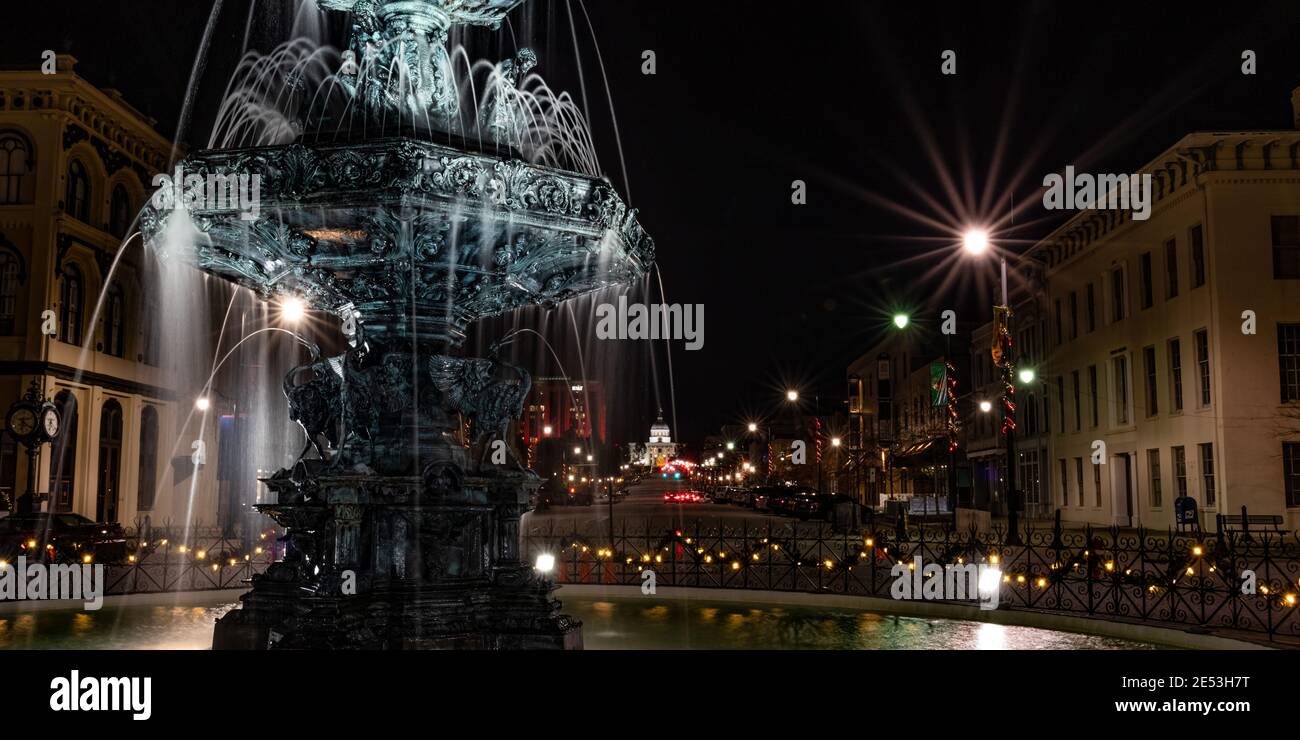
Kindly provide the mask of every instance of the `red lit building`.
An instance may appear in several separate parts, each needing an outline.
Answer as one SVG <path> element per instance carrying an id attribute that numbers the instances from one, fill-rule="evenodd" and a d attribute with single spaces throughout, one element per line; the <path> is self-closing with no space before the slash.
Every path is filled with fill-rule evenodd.
<path id="1" fill-rule="evenodd" d="M 606 400 L 602 382 L 558 377 L 538 377 L 533 379 L 532 387 L 526 405 L 520 431 L 524 445 L 531 448 L 541 439 L 556 438 L 590 439 L 595 445 L 604 445 L 607 432 L 607 415 Z"/>

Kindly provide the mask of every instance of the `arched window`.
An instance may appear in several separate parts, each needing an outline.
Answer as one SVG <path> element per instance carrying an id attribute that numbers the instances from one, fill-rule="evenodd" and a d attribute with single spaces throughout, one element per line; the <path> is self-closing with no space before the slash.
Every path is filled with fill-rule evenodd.
<path id="1" fill-rule="evenodd" d="M 82 340 L 82 319 L 83 283 L 82 274 L 78 266 L 69 263 L 64 270 L 63 281 L 61 289 L 59 340 L 65 343 L 79 345 Z"/>
<path id="2" fill-rule="evenodd" d="M 125 315 L 125 309 L 123 293 L 117 285 L 113 285 L 109 287 L 104 306 L 104 326 L 102 351 L 116 357 L 124 357 Z"/>
<path id="3" fill-rule="evenodd" d="M 15 316 L 20 278 L 20 266 L 15 255 L 6 251 L 0 251 L 0 336 L 14 336 L 16 325 Z"/>
<path id="4" fill-rule="evenodd" d="M 118 487 L 119 483 L 123 429 L 123 417 L 121 405 L 115 399 L 110 399 L 103 404 L 99 434 L 99 458 L 98 481 L 96 500 L 96 522 L 112 522 L 117 520 L 118 512 Z"/>
<path id="5" fill-rule="evenodd" d="M 26 176 L 32 173 L 32 153 L 26 139 L 14 132 L 2 132 L 0 136 L 0 204 L 17 204 L 25 201 L 24 185 L 26 184 Z"/>
<path id="6" fill-rule="evenodd" d="M 138 511 L 149 511 L 153 509 L 156 494 L 159 429 L 158 413 L 154 407 L 146 405 L 142 410 L 140 437 L 138 500 Z"/>
<path id="7" fill-rule="evenodd" d="M 61 412 L 61 423 L 58 437 L 51 446 L 52 455 L 50 468 L 49 489 L 57 511 L 72 511 L 76 465 L 78 426 L 78 413 L 76 399 L 69 391 L 63 390 L 56 395 L 55 402 Z"/>
<path id="8" fill-rule="evenodd" d="M 113 188 L 110 207 L 110 233 L 120 238 L 124 238 L 131 222 L 131 206 L 130 197 L 126 189 L 121 183 Z"/>
<path id="9" fill-rule="evenodd" d="M 139 329 L 139 340 L 140 344 L 137 360 L 153 366 L 159 366 L 161 331 L 161 321 L 159 307 L 159 303 L 154 291 L 144 291 L 138 296 L 137 307 L 137 325 Z M 146 279 L 159 275 L 156 270 L 146 273 Z"/>
<path id="10" fill-rule="evenodd" d="M 78 160 L 73 159 L 69 165 L 65 196 L 65 211 L 77 219 L 88 223 L 90 219 L 90 190 L 89 179 L 84 165 Z"/>

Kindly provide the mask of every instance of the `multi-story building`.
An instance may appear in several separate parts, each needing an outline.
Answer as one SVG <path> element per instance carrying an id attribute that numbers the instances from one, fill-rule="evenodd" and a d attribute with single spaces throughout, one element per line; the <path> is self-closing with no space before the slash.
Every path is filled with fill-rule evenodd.
<path id="1" fill-rule="evenodd" d="M 926 335 L 914 327 L 892 333 L 852 363 L 848 370 L 849 419 L 842 475 L 847 490 L 855 491 L 858 502 L 873 507 L 886 497 L 907 497 L 917 494 L 948 495 L 950 466 L 956 459 L 948 454 L 947 404 L 935 405 L 932 400 L 933 365 L 942 363 L 947 346 L 944 338 Z M 958 359 L 955 363 L 961 392 L 966 363 Z"/>
<path id="2" fill-rule="evenodd" d="M 1217 513 L 1283 514 L 1288 528 L 1300 527 L 1300 131 L 1242 131 L 1188 134 L 1138 171 L 1152 176 L 1154 201 L 1147 220 L 1135 220 L 1130 210 L 1091 210 L 1079 213 L 1032 248 L 1023 261 L 1044 267 L 1043 297 L 1052 305 L 1051 351 L 1040 375 L 1058 388 L 1050 454 L 1054 502 L 1066 519 L 1100 524 L 1172 526 L 1175 499 L 1185 495 L 1196 501 L 1204 526 Z M 1300 128 L 1300 92 L 1292 96 Z"/>
<path id="3" fill-rule="evenodd" d="M 189 460 L 191 438 L 206 440 L 216 458 L 217 418 L 213 415 L 207 428 L 184 430 L 194 399 L 179 405 L 168 371 L 161 366 L 156 304 L 145 286 L 143 255 L 137 241 L 125 240 L 129 226 L 151 189 L 153 175 L 167 169 L 172 145 L 114 91 L 100 90 L 77 75 L 73 57 L 59 55 L 53 75 L 34 70 L 0 72 L 0 411 L 20 397 L 33 382 L 44 397 L 55 401 L 62 412 L 62 431 L 53 444 L 42 448 L 35 472 L 28 469 L 26 454 L 6 432 L 0 445 L 0 507 L 12 502 L 34 472 L 36 492 L 48 495 L 48 508 L 132 524 L 146 520 L 215 522 L 217 466 L 169 465 L 178 435 L 187 435 L 177 459 Z"/>

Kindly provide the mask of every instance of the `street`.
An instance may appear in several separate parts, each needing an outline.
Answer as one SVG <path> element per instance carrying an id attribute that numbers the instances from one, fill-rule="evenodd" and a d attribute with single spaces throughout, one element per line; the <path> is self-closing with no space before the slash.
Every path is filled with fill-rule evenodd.
<path id="1" fill-rule="evenodd" d="M 662 479 L 657 477 L 650 477 L 630 487 L 628 495 L 616 500 L 613 506 L 614 526 L 619 529 L 625 521 L 629 528 L 641 528 L 647 521 L 655 528 L 695 526 L 696 522 L 707 527 L 723 525 L 737 527 L 747 524 L 752 527 L 791 523 L 792 519 L 773 516 L 742 506 L 706 502 L 665 504 L 662 497 L 668 492 L 694 490 L 703 494 L 702 489 L 695 487 L 691 481 Z M 599 500 L 591 506 L 553 506 L 544 511 L 530 512 L 523 517 L 522 525 L 525 531 L 552 526 L 607 529 L 611 510 L 607 500 Z"/>

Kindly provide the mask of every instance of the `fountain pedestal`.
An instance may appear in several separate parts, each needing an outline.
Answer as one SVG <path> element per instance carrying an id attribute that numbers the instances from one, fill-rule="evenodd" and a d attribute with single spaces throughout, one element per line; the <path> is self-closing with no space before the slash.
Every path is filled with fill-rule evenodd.
<path id="1" fill-rule="evenodd" d="M 559 613 L 560 604 L 552 596 L 555 586 L 518 561 L 519 516 L 528 508 L 528 498 L 540 481 L 530 472 L 518 471 L 484 477 L 470 476 L 453 489 L 421 478 L 365 475 L 320 475 L 314 479 L 321 493 L 311 502 L 270 505 L 261 508 L 289 531 L 289 555 L 253 580 L 253 590 L 242 598 L 243 606 L 219 620 L 214 638 L 215 649 L 440 649 L 445 648 L 506 649 L 581 648 L 581 624 Z M 287 479 L 270 483 L 283 491 L 295 488 Z"/>

